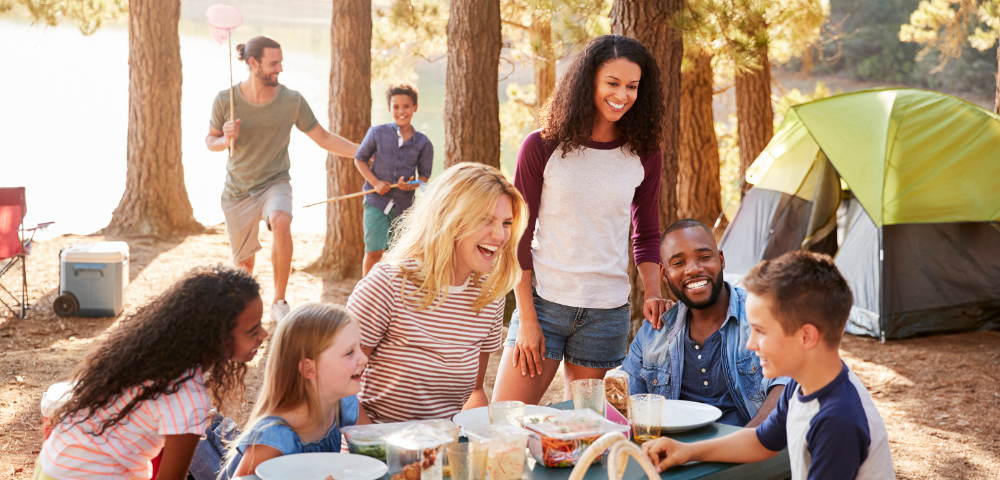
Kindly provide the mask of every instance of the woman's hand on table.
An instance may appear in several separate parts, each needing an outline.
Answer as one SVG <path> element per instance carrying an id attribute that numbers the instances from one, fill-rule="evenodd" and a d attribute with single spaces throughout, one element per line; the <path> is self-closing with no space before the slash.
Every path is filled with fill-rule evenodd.
<path id="1" fill-rule="evenodd" d="M 667 437 L 661 437 L 657 439 L 647 442 L 642 445 L 642 451 L 650 459 L 657 471 L 661 473 L 672 466 L 685 464 L 691 460 L 691 453 L 689 445 L 672 439 Z"/>

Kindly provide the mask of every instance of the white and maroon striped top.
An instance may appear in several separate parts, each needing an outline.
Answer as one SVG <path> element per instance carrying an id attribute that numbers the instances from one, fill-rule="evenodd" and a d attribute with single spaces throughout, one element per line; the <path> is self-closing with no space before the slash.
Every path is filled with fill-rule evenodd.
<path id="1" fill-rule="evenodd" d="M 471 307 L 481 290 L 469 284 L 452 288 L 443 304 L 436 303 L 421 312 L 404 307 L 401 296 L 403 281 L 398 265 L 377 264 L 356 286 L 346 306 L 360 321 L 362 347 L 375 348 L 362 379 L 360 402 L 374 422 L 382 423 L 424 419 L 450 418 L 459 412 L 474 390 L 479 368 L 480 353 L 492 353 L 500 348 L 504 307 L 504 297 L 486 305 L 477 315 Z M 412 295 L 418 288 L 413 282 L 406 282 L 405 289 L 410 306 L 416 303 Z"/>
<path id="2" fill-rule="evenodd" d="M 47 475 L 60 480 L 83 479 L 149 479 L 152 475 L 151 459 L 160 453 L 164 445 L 166 435 L 203 434 L 209 422 L 210 399 L 204 385 L 201 369 L 197 368 L 190 379 L 181 384 L 175 393 L 140 402 L 121 422 L 109 428 L 98 438 L 90 434 L 100 429 L 94 418 L 78 424 L 73 422 L 84 415 L 79 413 L 55 426 L 49 438 L 44 442 L 40 457 L 42 471 Z M 109 419 L 141 391 L 137 385 L 126 391 L 109 406 L 100 409 L 96 414 L 99 419 Z"/>

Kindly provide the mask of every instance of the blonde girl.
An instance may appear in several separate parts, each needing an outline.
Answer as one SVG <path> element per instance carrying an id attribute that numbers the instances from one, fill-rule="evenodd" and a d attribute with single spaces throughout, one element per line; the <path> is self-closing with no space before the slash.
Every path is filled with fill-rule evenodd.
<path id="1" fill-rule="evenodd" d="M 341 427 L 369 421 L 360 410 L 356 394 L 360 389 L 361 374 L 368 362 L 359 344 L 360 339 L 358 325 L 349 312 L 341 306 L 307 303 L 292 310 L 279 325 L 270 344 L 263 385 L 244 432 L 230 445 L 222 478 L 252 475 L 260 463 L 282 455 L 316 452 L 339 452 L 341 448 Z"/>
<path id="2" fill-rule="evenodd" d="M 516 188 L 495 168 L 475 163 L 459 163 L 433 179 L 427 195 L 401 217 L 396 240 L 383 258 L 356 287 L 348 301 L 347 308 L 358 317 L 361 330 L 361 346 L 371 359 L 362 381 L 361 404 L 375 423 L 450 417 L 462 410 L 488 404 L 483 385 L 490 352 L 500 349 L 504 298 L 520 278 L 515 249 L 525 225 L 526 207 Z"/>

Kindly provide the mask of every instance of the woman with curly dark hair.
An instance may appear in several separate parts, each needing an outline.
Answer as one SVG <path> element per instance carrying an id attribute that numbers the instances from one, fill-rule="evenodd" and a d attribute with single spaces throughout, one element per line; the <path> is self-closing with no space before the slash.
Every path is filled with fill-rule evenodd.
<path id="1" fill-rule="evenodd" d="M 248 273 L 234 268 L 218 266 L 196 268 L 151 302 L 126 319 L 74 372 L 71 398 L 55 416 L 51 436 L 45 441 L 35 469 L 35 478 L 126 479 L 150 479 L 152 474 L 151 460 L 163 451 L 157 479 L 178 480 L 186 478 L 193 452 L 208 423 L 211 404 L 223 409 L 239 400 L 243 393 L 246 362 L 252 360 L 267 334 L 261 325 L 262 305 L 258 284 Z"/>
<path id="2" fill-rule="evenodd" d="M 540 113 L 541 130 L 531 133 L 522 144 L 515 173 L 515 184 L 525 199 L 531 213 L 517 253 L 523 276 L 514 289 L 517 308 L 512 318 L 492 400 L 520 400 L 533 405 L 539 401 L 554 377 L 560 362 L 565 359 L 565 398 L 571 397 L 571 381 L 603 377 L 607 370 L 620 366 L 627 353 L 630 320 L 628 262 L 629 225 L 633 227 L 634 256 L 646 293 L 643 311 L 647 319 L 657 318 L 667 307 L 659 292 L 659 202 L 663 100 L 659 69 L 654 58 L 637 40 L 617 35 L 607 35 L 592 39 L 566 70 L 557 88 Z"/>

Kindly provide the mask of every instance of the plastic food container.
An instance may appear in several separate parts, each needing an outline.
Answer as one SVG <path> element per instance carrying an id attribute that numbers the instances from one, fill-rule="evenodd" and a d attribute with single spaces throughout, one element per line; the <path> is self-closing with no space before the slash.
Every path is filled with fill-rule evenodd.
<path id="1" fill-rule="evenodd" d="M 383 462 L 387 462 L 387 445 L 386 440 L 389 435 L 409 427 L 422 424 L 430 426 L 454 438 L 457 443 L 459 435 L 459 425 L 447 420 L 423 420 L 406 422 L 349 426 L 342 429 L 350 453 L 365 455 L 379 460 Z"/>
<path id="2" fill-rule="evenodd" d="M 530 432 L 521 428 L 505 423 L 480 427 L 466 432 L 470 442 L 489 445 L 486 464 L 487 480 L 518 480 L 522 478 L 526 457 L 526 448 Z"/>
<path id="3" fill-rule="evenodd" d="M 521 423 L 529 431 L 528 447 L 537 462 L 547 467 L 572 467 L 578 462 L 587 448 L 602 435 L 611 432 L 619 432 L 627 435 L 630 427 L 617 424 L 606 419 L 590 409 L 582 409 L 561 412 L 557 414 L 525 416 Z"/>
<path id="4" fill-rule="evenodd" d="M 628 414 L 629 382 L 629 375 L 622 370 L 618 369 L 608 370 L 604 378 L 605 396 L 608 403 L 616 409 L 619 413 L 627 418 Z"/>
<path id="5" fill-rule="evenodd" d="M 416 424 L 391 434 L 386 439 L 387 446 L 386 453 L 388 470 L 392 480 L 442 480 L 443 474 L 442 470 L 445 445 L 452 442 L 453 438 L 437 429 L 424 424 Z"/>

